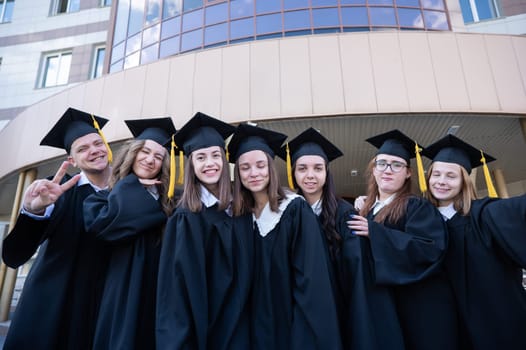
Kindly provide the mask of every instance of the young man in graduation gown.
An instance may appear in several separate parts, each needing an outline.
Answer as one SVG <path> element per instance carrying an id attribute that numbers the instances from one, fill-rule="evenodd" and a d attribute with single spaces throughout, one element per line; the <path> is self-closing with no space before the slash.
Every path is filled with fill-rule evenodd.
<path id="1" fill-rule="evenodd" d="M 53 178 L 37 180 L 30 185 L 24 194 L 23 207 L 13 229 L 3 241 L 2 256 L 7 266 L 17 268 L 29 260 L 39 248 L 38 256 L 27 278 L 6 338 L 4 349 L 91 349 L 91 343 L 106 262 L 106 253 L 84 229 L 82 203 L 87 196 L 107 186 L 110 173 L 109 162 L 111 151 L 101 134 L 99 125 L 103 127 L 107 120 L 69 107 L 40 144 L 65 149 L 69 156 Z M 72 177 L 65 174 L 70 165 L 80 168 L 80 173 Z"/>

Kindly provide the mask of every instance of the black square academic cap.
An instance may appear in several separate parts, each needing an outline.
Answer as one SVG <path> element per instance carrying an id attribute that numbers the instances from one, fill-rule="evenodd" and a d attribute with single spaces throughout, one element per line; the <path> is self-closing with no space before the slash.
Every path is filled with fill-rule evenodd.
<path id="1" fill-rule="evenodd" d="M 311 126 L 292 140 L 288 142 L 289 151 L 291 156 L 292 164 L 296 162 L 299 157 L 306 155 L 316 155 L 322 157 L 327 163 L 343 155 L 341 151 L 318 131 Z M 282 154 L 286 153 L 286 145 L 281 150 L 280 157 L 284 158 Z"/>
<path id="2" fill-rule="evenodd" d="M 376 154 L 384 154 L 401 157 L 409 164 L 411 158 L 415 158 L 415 142 L 410 138 L 401 132 L 397 128 L 388 132 L 377 135 L 365 140 L 379 149 Z"/>
<path id="3" fill-rule="evenodd" d="M 135 139 L 140 140 L 146 140 L 148 139 L 154 141 L 163 146 L 168 146 L 172 135 L 176 133 L 176 129 L 173 123 L 172 118 L 168 117 L 161 117 L 157 118 L 140 119 L 130 120 L 125 120 L 125 122 Z"/>
<path id="4" fill-rule="evenodd" d="M 189 155 L 195 150 L 214 146 L 218 146 L 225 149 L 225 139 L 233 133 L 235 129 L 233 126 L 198 111 L 175 135 L 175 141 L 178 147 L 182 148 L 185 155 Z"/>
<path id="5" fill-rule="evenodd" d="M 471 173 L 472 168 L 475 168 L 483 164 L 481 160 L 483 154 L 486 163 L 496 160 L 494 158 L 451 134 L 449 134 L 430 145 L 421 152 L 423 154 L 434 162 L 437 161 L 449 163 L 453 163 L 463 166 L 468 173 Z"/>
<path id="6" fill-rule="evenodd" d="M 65 112 L 43 139 L 41 140 L 40 145 L 45 145 L 58 148 L 65 149 L 68 154 L 70 153 L 71 147 L 74 141 L 80 137 L 93 133 L 99 133 L 96 126 L 101 128 L 109 121 L 107 119 L 90 114 L 70 107 Z M 97 124 L 95 127 L 95 121 Z"/>
<path id="7" fill-rule="evenodd" d="M 240 124 L 236 129 L 232 138 L 228 146 L 229 153 L 234 156 L 229 160 L 234 163 L 241 155 L 247 152 L 255 150 L 260 150 L 266 152 L 272 157 L 279 153 L 281 146 L 287 137 L 286 135 L 281 133 L 262 128 L 248 124 Z"/>

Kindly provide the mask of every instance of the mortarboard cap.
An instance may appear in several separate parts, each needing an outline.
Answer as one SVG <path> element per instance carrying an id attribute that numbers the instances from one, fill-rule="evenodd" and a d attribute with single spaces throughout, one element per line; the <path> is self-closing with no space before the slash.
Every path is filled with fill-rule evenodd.
<path id="1" fill-rule="evenodd" d="M 386 154 L 403 158 L 409 164 L 411 158 L 415 157 L 415 142 L 407 136 L 398 130 L 396 129 L 388 132 L 377 135 L 365 140 L 379 149 L 376 154 Z"/>
<path id="2" fill-rule="evenodd" d="M 41 140 L 40 144 L 63 149 L 69 154 L 73 143 L 77 138 L 93 133 L 99 133 L 98 126 L 103 127 L 109 120 L 70 107 L 65 112 L 43 139 Z M 98 125 L 94 125 L 95 121 Z"/>
<path id="3" fill-rule="evenodd" d="M 129 120 L 124 120 L 127 126 L 136 140 L 146 140 L 148 139 L 154 141 L 163 146 L 168 146 L 172 135 L 176 132 L 176 130 L 172 120 L 170 117 L 162 117 L 158 118 L 141 119 Z"/>
<path id="4" fill-rule="evenodd" d="M 482 156 L 481 151 L 453 135 L 449 134 L 430 145 L 421 152 L 433 161 L 437 161 L 449 163 L 454 163 L 463 166 L 469 174 L 471 170 L 483 164 L 481 161 Z M 485 153 L 483 153 L 486 163 L 490 162 L 496 159 Z"/>
<path id="5" fill-rule="evenodd" d="M 325 161 L 329 162 L 343 155 L 341 151 L 318 131 L 314 128 L 310 127 L 288 143 L 289 151 L 290 149 L 291 158 L 293 165 L 301 156 L 308 155 L 316 155 L 322 157 Z M 285 147 L 282 147 L 282 151 L 280 155 L 283 159 L 283 152 L 286 151 Z"/>
<path id="6" fill-rule="evenodd" d="M 260 150 L 266 152 L 272 157 L 280 153 L 281 146 L 287 137 L 286 135 L 281 133 L 262 128 L 248 124 L 240 124 L 236 129 L 232 138 L 228 146 L 229 151 L 233 156 L 230 162 L 235 162 L 241 155 L 247 152 L 255 150 Z"/>
<path id="7" fill-rule="evenodd" d="M 178 146 L 183 149 L 184 154 L 188 155 L 198 149 L 215 146 L 219 146 L 224 149 L 225 147 L 225 139 L 233 133 L 235 129 L 233 126 L 198 111 L 179 131 L 175 136 L 175 141 Z"/>

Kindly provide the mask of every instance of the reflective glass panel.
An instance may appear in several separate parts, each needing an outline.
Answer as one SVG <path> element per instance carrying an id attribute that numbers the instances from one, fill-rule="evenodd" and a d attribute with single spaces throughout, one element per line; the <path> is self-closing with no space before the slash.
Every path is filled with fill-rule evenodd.
<path id="1" fill-rule="evenodd" d="M 312 5 L 313 7 L 324 6 L 336 6 L 338 5 L 338 1 L 336 0 L 312 0 Z"/>
<path id="2" fill-rule="evenodd" d="M 159 43 L 152 45 L 142 50 L 141 55 L 141 64 L 146 64 L 154 61 L 158 59 L 158 53 Z"/>
<path id="3" fill-rule="evenodd" d="M 129 0 L 119 0 L 118 3 L 115 26 L 114 29 L 115 30 L 114 35 L 114 43 L 118 43 L 125 40 L 127 31 L 127 25 L 130 6 Z"/>
<path id="4" fill-rule="evenodd" d="M 321 9 L 313 9 L 312 11 L 313 23 L 313 27 L 317 28 L 320 27 L 332 27 L 340 25 L 339 20 L 339 16 L 337 8 L 325 8 Z"/>
<path id="5" fill-rule="evenodd" d="M 222 23 L 217 25 L 211 26 L 205 28 L 205 35 L 204 44 L 207 45 L 214 43 L 226 41 L 228 38 L 228 24 L 226 23 Z"/>
<path id="6" fill-rule="evenodd" d="M 166 21 L 162 23 L 161 40 L 165 39 L 172 36 L 177 35 L 180 33 L 181 27 L 181 17 L 179 16 L 172 19 Z"/>
<path id="7" fill-rule="evenodd" d="M 162 41 L 160 45 L 160 58 L 162 58 L 173 55 L 179 53 L 180 38 L 181 37 L 178 36 Z"/>
<path id="8" fill-rule="evenodd" d="M 474 20 L 473 16 L 469 2 L 471 0 L 460 0 L 460 5 L 462 12 L 463 18 L 465 23 L 470 23 L 474 22 Z"/>
<path id="9" fill-rule="evenodd" d="M 442 0 L 422 0 L 422 7 L 426 9 L 433 9 L 440 10 L 444 10 L 444 4 Z M 485 2 L 488 3 L 488 1 Z"/>
<path id="10" fill-rule="evenodd" d="M 228 2 L 224 2 L 213 6 L 207 7 L 206 8 L 206 15 L 205 13 L 206 20 L 206 25 L 222 22 L 227 20 L 228 18 Z"/>
<path id="11" fill-rule="evenodd" d="M 261 14 L 259 13 L 263 13 L 276 12 L 281 10 L 281 0 L 257 0 L 256 3 L 256 13 Z"/>
<path id="12" fill-rule="evenodd" d="M 3 18 L 0 18 L 0 22 L 11 22 L 13 13 L 14 5 L 14 0 L 5 0 L 8 2 L 4 2 L 5 9 L 4 11 Z M 0 10 L 2 6 L 0 4 Z"/>
<path id="13" fill-rule="evenodd" d="M 198 28 L 202 26 L 203 22 L 203 9 L 199 9 L 199 10 L 194 11 L 183 15 L 183 32 L 189 31 Z"/>
<path id="14" fill-rule="evenodd" d="M 420 1 L 418 0 L 396 0 L 397 7 L 398 6 L 415 7 L 420 7 Z"/>
<path id="15" fill-rule="evenodd" d="M 139 64 L 140 56 L 140 52 L 136 52 L 136 53 L 126 57 L 124 61 L 124 69 L 126 69 L 138 66 Z"/>
<path id="16" fill-rule="evenodd" d="M 342 13 L 342 22 L 343 26 L 368 26 L 369 24 L 367 9 L 366 7 L 349 7 L 341 9 Z"/>
<path id="17" fill-rule="evenodd" d="M 203 5 L 203 0 L 184 0 L 183 7 L 183 11 L 186 12 L 197 8 L 201 8 Z"/>
<path id="18" fill-rule="evenodd" d="M 203 31 L 204 30 L 200 29 L 198 30 L 186 33 L 182 35 L 181 46 L 181 51 L 186 51 L 201 47 L 202 45 L 203 35 Z"/>
<path id="19" fill-rule="evenodd" d="M 286 10 L 304 8 L 308 8 L 309 6 L 309 1 L 307 0 L 283 0 L 283 9 Z"/>
<path id="20" fill-rule="evenodd" d="M 349 5 L 362 4 L 366 4 L 366 0 L 341 0 L 341 4 L 344 5 Z"/>
<path id="21" fill-rule="evenodd" d="M 145 5 L 143 0 L 131 0 L 131 9 L 129 21 L 128 26 L 128 36 L 137 33 L 142 30 Z"/>
<path id="22" fill-rule="evenodd" d="M 161 0 L 148 0 L 147 4 L 146 19 L 146 25 L 152 24 L 158 21 L 159 21 L 160 17 L 161 9 Z"/>
<path id="23" fill-rule="evenodd" d="M 396 20 L 394 10 L 393 8 L 377 7 L 369 7 L 369 11 L 371 23 L 372 26 L 396 26 Z"/>
<path id="24" fill-rule="evenodd" d="M 256 25 L 257 35 L 262 34 L 276 32 L 282 32 L 282 17 L 280 12 L 275 14 L 257 16 L 256 21 Z"/>
<path id="25" fill-rule="evenodd" d="M 293 30 L 298 29 L 311 28 L 310 21 L 310 16 L 308 10 L 304 10 L 300 11 L 284 12 L 284 23 L 285 31 Z"/>
<path id="26" fill-rule="evenodd" d="M 238 20 L 230 22 L 230 37 L 231 39 L 235 39 L 254 35 L 254 18 L 248 18 L 246 19 Z"/>
<path id="27" fill-rule="evenodd" d="M 122 70 L 123 64 L 123 60 L 121 60 L 111 65 L 109 71 L 111 73 L 117 72 Z"/>
<path id="28" fill-rule="evenodd" d="M 252 0 L 231 0 L 230 3 L 230 13 L 231 19 L 234 19 L 244 17 L 253 16 L 254 14 L 254 1 Z"/>
<path id="29" fill-rule="evenodd" d="M 425 25 L 427 29 L 443 30 L 448 30 L 449 28 L 446 15 L 443 12 L 429 11 L 424 10 L 424 17 Z"/>
<path id="30" fill-rule="evenodd" d="M 170 18 L 181 14 L 182 10 L 182 0 L 164 0 L 163 3 L 163 19 Z"/>
<path id="31" fill-rule="evenodd" d="M 420 10 L 416 9 L 412 9 L 398 8 L 398 15 L 399 25 L 402 27 L 423 28 L 424 26 L 422 15 Z"/>
<path id="32" fill-rule="evenodd" d="M 112 53 L 111 62 L 112 63 L 113 63 L 123 58 L 124 56 L 125 42 L 123 42 L 118 45 L 114 46 L 111 52 Z"/>
<path id="33" fill-rule="evenodd" d="M 125 52 L 126 56 L 133 52 L 138 51 L 141 47 L 141 32 L 137 34 L 128 38 L 126 45 L 126 50 Z"/>
<path id="34" fill-rule="evenodd" d="M 368 4 L 373 5 L 388 5 L 392 6 L 393 4 L 393 0 L 368 0 Z"/>
<path id="35" fill-rule="evenodd" d="M 143 36 L 142 45 L 144 47 L 149 46 L 149 45 L 159 41 L 160 28 L 160 24 L 157 24 L 153 26 L 144 30 L 143 32 Z"/>

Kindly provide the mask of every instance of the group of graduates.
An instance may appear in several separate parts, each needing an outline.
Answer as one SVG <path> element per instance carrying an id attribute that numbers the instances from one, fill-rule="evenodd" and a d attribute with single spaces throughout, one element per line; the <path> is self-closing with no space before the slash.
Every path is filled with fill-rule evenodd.
<path id="1" fill-rule="evenodd" d="M 26 190 L 20 216 L 3 242 L 2 258 L 13 269 L 27 262 L 38 250 L 37 258 L 26 280 L 3 349 L 370 349 L 462 349 L 526 349 L 526 293 L 522 285 L 522 268 L 526 267 L 526 195 L 506 199 L 488 198 L 477 200 L 470 170 L 495 159 L 454 136 L 448 135 L 424 149 L 397 129 L 366 139 L 377 151 L 367 168 L 367 194 L 356 199 L 354 206 L 337 196 L 328 164 L 344 154 L 316 129 L 310 128 L 286 143 L 287 135 L 245 123 L 233 126 L 199 112 L 177 131 L 169 117 L 125 121 L 133 136 L 114 159 L 101 130 L 108 120 L 69 107 L 40 144 L 65 149 L 69 156 L 52 178 L 35 180 Z M 275 156 L 287 161 L 288 189 L 280 184 Z M 416 158 L 422 196 L 411 193 L 413 173 L 411 159 Z M 433 160 L 425 179 L 421 164 L 421 153 Z M 66 170 L 73 164 L 81 173 L 69 177 Z M 183 189 L 176 191 L 176 168 Z M 234 163 L 232 182 L 229 163 Z"/>

